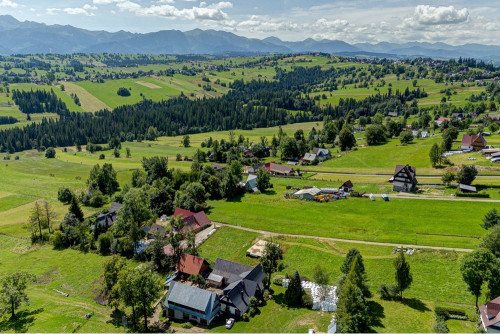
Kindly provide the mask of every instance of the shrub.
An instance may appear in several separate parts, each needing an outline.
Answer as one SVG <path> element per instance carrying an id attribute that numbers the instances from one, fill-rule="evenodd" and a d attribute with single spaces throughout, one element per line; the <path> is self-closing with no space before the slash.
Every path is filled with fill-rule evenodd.
<path id="1" fill-rule="evenodd" d="M 456 193 L 455 193 L 457 197 L 464 197 L 481 198 L 490 198 L 490 195 L 486 193 L 463 193 L 458 190 L 457 191 Z"/>
<path id="2" fill-rule="evenodd" d="M 438 307 L 435 308 L 435 317 L 443 320 L 447 320 L 449 317 L 449 312 L 444 308 L 438 306 Z"/>
<path id="3" fill-rule="evenodd" d="M 275 285 L 282 286 L 282 281 L 284 278 L 284 276 L 282 275 L 277 275 L 273 278 L 273 282 Z"/>
<path id="4" fill-rule="evenodd" d="M 187 329 L 192 329 L 194 327 L 192 323 L 188 322 L 184 322 L 186 323 L 182 323 L 181 326 L 182 328 Z"/>
<path id="5" fill-rule="evenodd" d="M 100 254 L 105 255 L 109 254 L 111 250 L 112 236 L 110 232 L 106 232 L 99 235 L 97 242 L 97 250 L 98 250 Z"/>
<path id="6" fill-rule="evenodd" d="M 246 313 L 245 312 L 242 316 L 242 320 L 248 322 L 249 320 L 249 315 Z"/>
<path id="7" fill-rule="evenodd" d="M 449 331 L 449 330 L 445 321 L 443 320 L 436 320 L 435 324 L 434 322 L 433 331 L 435 333 L 448 333 Z"/>
<path id="8" fill-rule="evenodd" d="M 48 158 L 55 158 L 56 154 L 56 152 L 54 148 L 50 147 L 45 151 L 45 157 Z"/>
<path id="9" fill-rule="evenodd" d="M 100 154 L 99 157 L 100 161 L 101 160 L 105 159 L 105 155 L 104 154 Z"/>
<path id="10" fill-rule="evenodd" d="M 313 306 L 313 300 L 310 294 L 309 293 L 305 293 L 302 297 L 302 306 L 311 309 Z"/>
<path id="11" fill-rule="evenodd" d="M 55 231 L 53 235 L 50 238 L 51 243 L 53 244 L 54 248 L 59 249 L 64 247 L 65 246 L 63 236 L 61 231 Z"/>
<path id="12" fill-rule="evenodd" d="M 69 204 L 73 198 L 74 195 L 72 191 L 68 188 L 60 188 L 58 191 L 58 197 L 57 197 L 59 201 L 65 204 Z"/>
<path id="13" fill-rule="evenodd" d="M 381 299 L 386 300 L 391 300 L 395 298 L 398 294 L 398 290 L 396 286 L 394 285 L 387 285 L 384 283 L 382 283 L 379 288 L 378 291 L 378 292 L 380 295 Z"/>
<path id="14" fill-rule="evenodd" d="M 96 208 L 102 207 L 106 202 L 106 198 L 100 191 L 96 191 L 95 193 L 89 201 L 89 206 Z"/>
<path id="15" fill-rule="evenodd" d="M 117 92 L 117 95 L 124 97 L 126 97 L 131 95 L 129 90 L 128 89 L 124 87 L 120 87 Z"/>

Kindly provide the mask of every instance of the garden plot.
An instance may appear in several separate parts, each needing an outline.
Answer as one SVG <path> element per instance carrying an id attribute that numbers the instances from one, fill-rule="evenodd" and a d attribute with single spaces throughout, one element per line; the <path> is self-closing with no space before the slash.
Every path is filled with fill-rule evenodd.
<path id="1" fill-rule="evenodd" d="M 336 292 L 338 287 L 334 286 L 327 286 L 323 287 L 316 283 L 309 281 L 301 281 L 301 285 L 304 290 L 309 290 L 313 301 L 313 310 L 318 310 L 330 312 L 335 312 L 337 308 L 337 302 L 338 298 Z M 287 288 L 290 281 L 290 279 L 283 279 L 282 283 L 284 288 Z"/>

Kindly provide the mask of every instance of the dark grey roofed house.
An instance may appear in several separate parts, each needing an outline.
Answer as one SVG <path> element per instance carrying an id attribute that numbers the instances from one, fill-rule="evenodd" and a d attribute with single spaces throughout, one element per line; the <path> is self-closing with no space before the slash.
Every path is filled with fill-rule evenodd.
<path id="1" fill-rule="evenodd" d="M 176 282 L 171 282 L 167 296 L 163 305 L 166 308 L 168 317 L 187 321 L 193 321 L 203 325 L 209 325 L 219 312 L 220 310 L 220 303 L 217 293 Z"/>
<path id="2" fill-rule="evenodd" d="M 225 260 L 218 258 L 214 266 L 214 269 L 211 275 L 215 275 L 223 277 L 223 286 L 226 285 L 220 298 L 222 311 L 226 311 L 238 317 L 248 311 L 249 305 L 249 299 L 254 296 L 258 298 L 262 296 L 264 287 L 262 281 L 266 276 L 260 264 L 255 267 L 248 266 L 234 262 Z"/>
<path id="3" fill-rule="evenodd" d="M 393 190 L 400 192 L 411 192 L 415 191 L 418 183 L 416 176 L 416 170 L 414 167 L 407 165 L 397 165 L 394 172 L 393 181 Z"/>
<path id="4" fill-rule="evenodd" d="M 109 209 L 104 213 L 100 213 L 97 217 L 95 224 L 96 227 L 101 228 L 107 228 L 111 226 L 114 222 L 116 219 L 117 213 L 123 206 L 123 204 L 115 202 L 112 202 L 112 203 Z"/>
<path id="5" fill-rule="evenodd" d="M 234 262 L 218 258 L 217 257 L 212 273 L 224 277 L 224 284 L 229 284 L 238 280 L 241 279 L 240 275 L 244 273 L 250 272 L 253 268 L 253 267 Z"/>

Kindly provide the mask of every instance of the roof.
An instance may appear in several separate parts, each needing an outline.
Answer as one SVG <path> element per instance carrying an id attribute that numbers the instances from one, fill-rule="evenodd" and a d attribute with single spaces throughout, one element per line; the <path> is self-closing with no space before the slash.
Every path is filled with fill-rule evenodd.
<path id="1" fill-rule="evenodd" d="M 462 140 L 461 145 L 464 146 L 472 146 L 475 141 L 479 138 L 483 144 L 484 145 L 486 145 L 486 141 L 485 140 L 481 134 L 474 135 L 470 135 L 464 134 Z"/>
<path id="2" fill-rule="evenodd" d="M 97 224 L 101 227 L 108 227 L 112 225 L 116 219 L 117 213 L 123 206 L 123 204 L 115 202 L 112 202 L 110 207 L 105 213 L 101 213 L 97 216 L 96 223 Z"/>
<path id="3" fill-rule="evenodd" d="M 344 183 L 341 187 L 353 188 L 353 185 L 351 181 L 349 180 L 345 182 Z"/>
<path id="4" fill-rule="evenodd" d="M 313 148 L 312 153 L 317 155 L 324 156 L 329 155 L 330 153 L 330 151 L 328 149 L 324 148 Z"/>
<path id="5" fill-rule="evenodd" d="M 475 186 L 472 186 L 463 184 L 459 184 L 459 187 L 462 191 L 462 189 L 465 190 L 472 192 L 477 192 L 477 190 Z"/>
<path id="6" fill-rule="evenodd" d="M 443 123 L 443 121 L 450 122 L 451 120 L 451 118 L 445 117 L 440 117 L 439 116 L 438 121 L 442 121 Z"/>
<path id="7" fill-rule="evenodd" d="M 480 305 L 479 308 L 481 319 L 485 327 L 490 327 L 498 323 L 500 323 L 500 296 L 483 305 Z"/>
<path id="8" fill-rule="evenodd" d="M 161 234 L 165 234 L 165 227 L 161 225 L 154 223 L 153 223 L 149 229 L 149 233 L 153 234 L 156 233 Z"/>
<path id="9" fill-rule="evenodd" d="M 272 172 L 283 174 L 289 174 L 294 173 L 294 169 L 290 167 L 274 163 L 273 161 L 270 165 L 268 170 Z M 266 170 L 267 168 L 267 163 L 266 165 Z"/>
<path id="10" fill-rule="evenodd" d="M 252 189 L 256 187 L 257 176 L 254 174 L 249 174 L 245 183 L 245 186 L 250 188 Z"/>
<path id="11" fill-rule="evenodd" d="M 394 176 L 395 176 L 399 173 L 404 170 L 407 175 L 412 179 L 414 179 L 416 176 L 416 170 L 414 167 L 407 165 L 397 165 L 395 169 Z"/>
<path id="12" fill-rule="evenodd" d="M 263 271 L 260 264 L 255 267 L 250 267 L 229 261 L 223 260 L 230 268 L 242 270 L 250 268 L 250 271 L 245 271 L 239 274 L 239 278 L 229 283 L 223 291 L 224 295 L 226 295 L 240 312 L 244 312 L 248 309 L 249 303 L 249 299 L 255 295 L 258 287 L 262 288 L 262 281 L 266 275 Z"/>
<path id="13" fill-rule="evenodd" d="M 313 196 L 314 196 L 320 193 L 321 191 L 320 189 L 316 187 L 311 187 L 313 188 L 302 189 L 294 193 L 293 195 L 298 195 L 309 194 Z"/>
<path id="14" fill-rule="evenodd" d="M 208 276 L 207 280 L 208 280 L 219 283 L 223 281 L 223 277 L 219 275 L 212 273 Z"/>
<path id="15" fill-rule="evenodd" d="M 303 160 L 311 162 L 315 160 L 317 155 L 312 153 L 305 153 L 304 157 L 302 158 Z"/>
<path id="16" fill-rule="evenodd" d="M 181 215 L 185 218 L 186 217 L 188 217 L 194 214 L 193 212 L 180 208 L 176 208 L 174 212 L 174 217 L 178 217 L 176 216 Z"/>
<path id="17" fill-rule="evenodd" d="M 230 284 L 231 283 L 241 279 L 240 275 L 244 273 L 250 272 L 253 268 L 253 267 L 245 265 L 235 262 L 218 258 L 217 257 L 212 273 L 223 277 L 226 279 L 226 283 Z"/>
<path id="18" fill-rule="evenodd" d="M 188 254 L 183 254 L 177 266 L 177 271 L 187 274 L 194 275 L 198 275 L 204 271 L 209 268 L 209 264 L 205 259 L 195 256 Z"/>
<path id="19" fill-rule="evenodd" d="M 217 296 L 216 292 L 212 292 L 177 282 L 171 282 L 167 296 L 164 305 L 168 307 L 169 302 L 176 303 L 176 304 L 194 309 L 206 314 L 211 314 L 216 306 Z"/>
<path id="20" fill-rule="evenodd" d="M 174 217 L 177 217 L 178 215 L 182 215 L 182 222 L 184 223 L 184 227 L 182 229 L 183 232 L 187 232 L 196 231 L 202 229 L 206 226 L 211 223 L 210 219 L 206 215 L 204 211 L 201 211 L 196 213 L 186 210 L 177 207 L 174 213 Z"/>
<path id="21" fill-rule="evenodd" d="M 223 170 L 226 169 L 226 166 L 221 165 L 217 164 L 211 164 L 210 167 L 214 169 L 218 172 Z"/>

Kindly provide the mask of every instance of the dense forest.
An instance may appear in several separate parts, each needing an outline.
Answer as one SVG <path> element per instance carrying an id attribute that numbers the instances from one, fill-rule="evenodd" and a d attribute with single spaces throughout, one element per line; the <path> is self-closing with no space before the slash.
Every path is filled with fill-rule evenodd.
<path id="1" fill-rule="evenodd" d="M 418 110 L 416 99 L 428 95 L 419 89 L 392 92 L 390 88 L 387 94 L 376 94 L 363 100 L 343 99 L 335 106 L 319 107 L 307 93 L 311 86 L 327 82 L 334 82 L 353 73 L 355 68 L 333 69 L 323 71 L 319 66 L 308 68 L 299 67 L 292 71 L 277 71 L 276 81 L 256 80 L 246 83 L 236 80 L 231 86 L 230 93 L 218 98 L 191 100 L 184 95 L 167 101 L 155 102 L 145 100 L 135 105 L 126 105 L 111 111 L 104 110 L 94 114 L 86 113 L 70 113 L 62 102 L 56 98 L 53 92 L 37 91 L 13 92 L 13 97 L 23 112 L 57 112 L 60 116 L 59 120 L 44 120 L 38 124 L 31 124 L 23 128 L 16 128 L 0 131 L 0 151 L 14 152 L 45 147 L 107 142 L 112 138 L 120 138 L 130 140 L 145 138 L 149 128 L 154 127 L 160 134 L 169 136 L 212 131 L 219 131 L 235 129 L 251 129 L 257 127 L 268 127 L 291 123 L 309 121 L 321 121 L 326 116 L 336 119 L 347 116 L 350 111 L 355 116 L 373 116 L 378 112 L 384 114 L 394 111 L 416 114 Z"/>
<path id="2" fill-rule="evenodd" d="M 51 90 L 50 92 L 43 90 L 28 91 L 12 90 L 12 99 L 19 107 L 20 111 L 26 114 L 35 113 L 55 113 L 59 115 L 65 115 L 69 114 L 66 104 Z"/>

